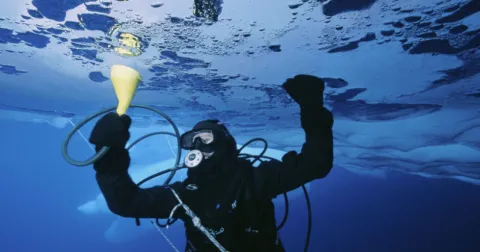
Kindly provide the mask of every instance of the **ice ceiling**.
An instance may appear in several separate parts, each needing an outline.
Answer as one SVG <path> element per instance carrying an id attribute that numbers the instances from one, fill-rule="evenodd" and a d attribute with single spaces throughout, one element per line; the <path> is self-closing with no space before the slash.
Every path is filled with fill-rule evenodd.
<path id="1" fill-rule="evenodd" d="M 108 79 L 109 67 L 114 64 L 126 64 L 140 71 L 144 78 L 134 103 L 153 105 L 169 114 L 181 127 L 189 127 L 198 120 L 215 117 L 225 121 L 240 143 L 252 137 L 265 137 L 273 148 L 288 150 L 301 147 L 304 132 L 299 128 L 298 108 L 280 88 L 285 79 L 301 73 L 313 74 L 325 78 L 328 85 L 325 101 L 335 116 L 335 165 L 359 173 L 381 176 L 391 170 L 431 177 L 449 177 L 480 184 L 480 31 L 480 1 L 380 0 L 306 0 L 295 2 L 280 0 L 247 1 L 243 0 L 224 0 L 218 22 L 195 18 L 192 14 L 193 0 L 140 1 L 50 0 L 3 0 L 0 16 L 0 117 L 4 119 L 43 122 L 62 128 L 72 118 L 77 120 L 92 112 L 116 102 Z M 136 121 L 152 121 L 149 116 L 135 113 Z M 73 107 L 66 105 L 73 103 L 86 105 Z M 34 101 L 25 99 L 34 96 Z"/>

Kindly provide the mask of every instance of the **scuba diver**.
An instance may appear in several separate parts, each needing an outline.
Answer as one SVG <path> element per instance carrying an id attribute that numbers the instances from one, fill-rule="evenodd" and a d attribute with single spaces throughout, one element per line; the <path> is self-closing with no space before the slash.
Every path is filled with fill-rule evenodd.
<path id="1" fill-rule="evenodd" d="M 295 189 L 314 180 L 327 177 L 333 165 L 333 137 L 332 133 L 333 119 L 332 113 L 323 106 L 324 81 L 320 78 L 309 75 L 298 75 L 284 82 L 282 87 L 300 107 L 300 122 L 305 134 L 305 140 L 300 153 L 292 150 L 283 156 L 281 161 L 275 159 L 263 162 L 255 168 L 250 161 L 240 158 L 235 140 L 226 127 L 217 120 L 205 120 L 198 123 L 189 131 L 181 135 L 180 141 L 182 149 L 189 150 L 184 163 L 188 167 L 187 178 L 169 185 L 141 188 L 134 183 L 128 172 L 130 161 L 129 153 L 125 146 L 130 137 L 129 128 L 132 122 L 129 116 L 109 113 L 102 117 L 93 128 L 89 141 L 95 145 L 97 153 L 105 146 L 111 147 L 109 151 L 93 164 L 98 184 L 111 212 L 123 217 L 138 218 L 179 219 L 183 221 L 186 231 L 186 244 L 185 251 L 207 252 L 212 251 L 273 251 L 277 252 L 285 251 L 276 228 L 273 199 L 279 195 Z"/>

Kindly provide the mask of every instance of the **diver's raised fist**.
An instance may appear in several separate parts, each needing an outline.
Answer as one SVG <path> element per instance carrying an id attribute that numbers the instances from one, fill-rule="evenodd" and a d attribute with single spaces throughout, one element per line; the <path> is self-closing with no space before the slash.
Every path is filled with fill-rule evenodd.
<path id="1" fill-rule="evenodd" d="M 89 142 L 99 147 L 107 146 L 113 148 L 124 148 L 126 144 L 130 137 L 129 128 L 131 124 L 131 119 L 128 115 L 124 115 L 120 116 L 117 113 L 111 112 L 102 117 L 96 124 L 93 129 L 89 138 Z"/>
<path id="2" fill-rule="evenodd" d="M 293 78 L 289 78 L 282 86 L 292 99 L 298 104 L 303 107 L 308 106 L 323 106 L 323 93 L 325 86 L 324 81 L 316 76 L 308 75 L 297 75 Z"/>

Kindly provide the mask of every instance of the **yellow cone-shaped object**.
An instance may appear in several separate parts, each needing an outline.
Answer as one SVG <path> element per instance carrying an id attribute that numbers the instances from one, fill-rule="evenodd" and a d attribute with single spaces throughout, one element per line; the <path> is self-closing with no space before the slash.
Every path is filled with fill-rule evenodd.
<path id="1" fill-rule="evenodd" d="M 114 65 L 111 69 L 111 74 L 110 76 L 118 101 L 117 111 L 116 109 L 117 114 L 121 115 L 125 114 L 127 110 L 130 105 L 133 98 L 139 82 L 141 81 L 141 77 L 139 73 L 135 70 L 129 67 L 122 65 Z"/>

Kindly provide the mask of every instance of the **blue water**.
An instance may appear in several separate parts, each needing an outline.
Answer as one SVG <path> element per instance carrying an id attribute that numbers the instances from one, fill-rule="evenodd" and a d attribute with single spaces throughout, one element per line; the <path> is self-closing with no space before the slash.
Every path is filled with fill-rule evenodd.
<path id="1" fill-rule="evenodd" d="M 109 212 L 102 200 L 94 201 L 100 192 L 91 167 L 73 167 L 61 157 L 61 142 L 74 125 L 90 114 L 116 104 L 116 98 L 109 79 L 112 64 L 123 64 L 135 69 L 143 76 L 133 103 L 152 106 L 168 114 L 184 132 L 199 120 L 213 118 L 222 119 L 241 145 L 251 138 L 264 137 L 278 159 L 288 150 L 300 150 L 304 137 L 300 127 L 298 107 L 280 86 L 285 80 L 299 74 L 313 74 L 326 80 L 325 105 L 334 115 L 335 165 L 328 177 L 307 185 L 312 205 L 313 223 L 309 252 L 480 252 L 480 71 L 480 0 L 306 0 L 218 1 L 221 12 L 217 22 L 192 16 L 193 0 L 159 1 L 59 0 L 3 0 L 0 10 L 0 178 L 0 252 L 59 251 L 174 251 L 158 231 L 146 220 L 137 228 L 133 219 L 122 219 Z M 154 137 L 143 142 L 132 150 L 133 163 L 130 171 L 136 181 L 149 175 L 160 162 L 171 159 L 174 151 L 163 137 Z M 290 212 L 288 222 L 279 234 L 288 252 L 303 251 L 307 227 L 307 210 L 301 190 L 290 192 Z M 132 134 L 135 138 L 152 131 L 168 130 L 163 121 L 149 113 L 134 109 L 127 112 L 133 117 Z M 75 159 L 83 160 L 93 154 L 91 148 L 77 133 L 70 143 L 69 150 Z M 180 221 L 164 232 L 178 250 L 183 251 L 185 239 Z M 277 221 L 281 220 L 285 206 L 280 198 L 275 200 Z M 92 127 L 91 123 L 81 130 L 87 138 Z"/>

